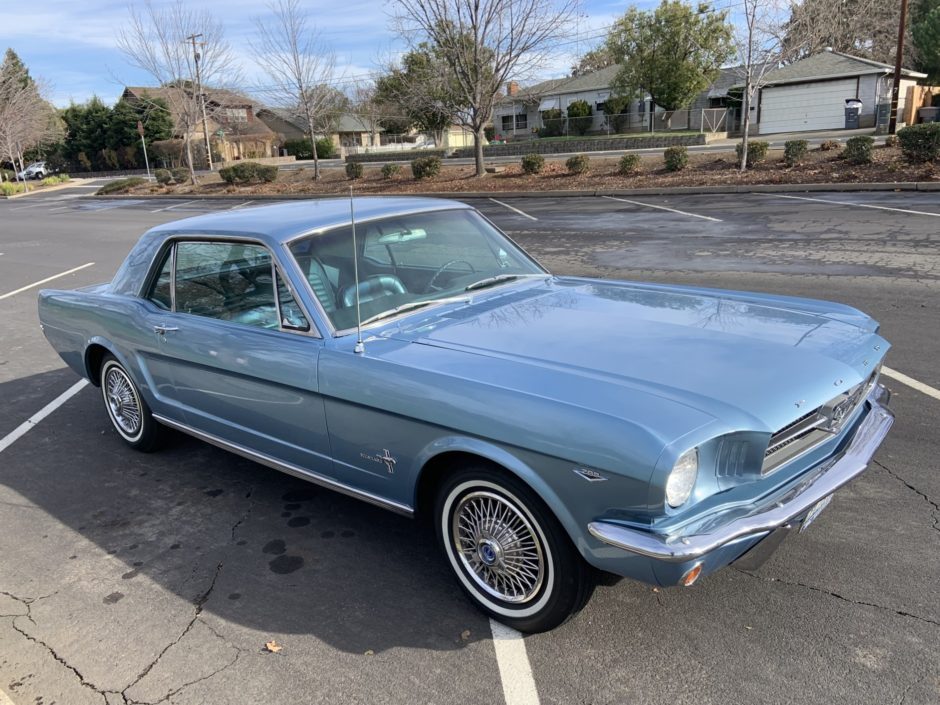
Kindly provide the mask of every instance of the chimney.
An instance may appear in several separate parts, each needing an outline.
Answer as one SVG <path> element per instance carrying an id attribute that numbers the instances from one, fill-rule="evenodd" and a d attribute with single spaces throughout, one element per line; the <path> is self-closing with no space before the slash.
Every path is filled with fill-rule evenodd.
<path id="1" fill-rule="evenodd" d="M 519 91 L 519 86 L 518 82 L 514 81 L 509 81 L 506 86 L 507 90 L 507 95 L 511 97 L 516 96 Z"/>

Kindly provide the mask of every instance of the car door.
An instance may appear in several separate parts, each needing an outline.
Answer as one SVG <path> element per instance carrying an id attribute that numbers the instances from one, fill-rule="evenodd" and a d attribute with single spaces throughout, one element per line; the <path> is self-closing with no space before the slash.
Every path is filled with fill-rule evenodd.
<path id="1" fill-rule="evenodd" d="M 183 415 L 187 426 L 226 444 L 239 446 L 262 456 L 330 475 L 331 464 L 323 401 L 318 391 L 317 366 L 323 343 L 267 248 L 259 243 L 234 240 L 177 240 L 172 253 L 172 303 L 154 326 L 159 351 L 152 365 L 170 380 L 164 394 Z"/>

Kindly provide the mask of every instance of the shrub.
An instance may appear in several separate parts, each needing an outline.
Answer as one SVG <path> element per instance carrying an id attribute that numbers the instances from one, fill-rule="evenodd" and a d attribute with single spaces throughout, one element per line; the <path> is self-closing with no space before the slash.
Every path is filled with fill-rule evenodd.
<path id="1" fill-rule="evenodd" d="M 819 146 L 819 151 L 837 151 L 842 149 L 841 143 L 836 140 L 824 140 Z"/>
<path id="2" fill-rule="evenodd" d="M 313 159 L 313 149 L 309 138 L 286 140 L 282 146 L 288 155 L 295 156 L 296 159 L 301 160 Z M 316 141 L 316 151 L 318 159 L 325 159 L 333 157 L 335 153 L 335 146 L 330 138 L 324 137 Z"/>
<path id="3" fill-rule="evenodd" d="M 564 118 L 560 109 L 554 108 L 542 112 L 541 116 L 543 127 L 538 129 L 538 133 L 539 137 L 548 137 L 559 136 L 564 133 Z"/>
<path id="4" fill-rule="evenodd" d="M 856 165 L 869 164 L 873 161 L 873 151 L 874 139 L 870 136 L 857 136 L 851 138 L 847 141 L 844 155 L 845 159 L 851 163 Z"/>
<path id="5" fill-rule="evenodd" d="M 352 179 L 357 179 L 362 178 L 364 171 L 362 163 L 354 161 L 346 163 L 345 170 L 347 178 Z"/>
<path id="6" fill-rule="evenodd" d="M 60 182 L 57 176 L 50 176 L 42 179 L 41 184 L 44 186 L 51 186 L 58 185 Z"/>
<path id="7" fill-rule="evenodd" d="M 125 193 L 134 187 L 146 183 L 146 179 L 139 177 L 129 177 L 112 181 L 101 187 L 96 193 L 96 195 L 107 195 L 112 194 Z"/>
<path id="8" fill-rule="evenodd" d="M 297 159 L 312 159 L 313 155 L 311 143 L 309 139 L 298 139 L 288 140 L 283 143 L 282 147 L 287 154 L 293 156 Z"/>
<path id="9" fill-rule="evenodd" d="M 492 142 L 495 138 L 495 127 L 490 125 L 484 127 L 484 137 L 488 142 Z"/>
<path id="10" fill-rule="evenodd" d="M 441 158 L 434 156 L 415 158 L 411 163 L 411 168 L 414 178 L 419 179 L 431 178 L 439 174 L 442 165 Z"/>
<path id="11" fill-rule="evenodd" d="M 0 181 L 13 181 L 15 178 L 15 173 L 11 170 L 0 168 Z"/>
<path id="12" fill-rule="evenodd" d="M 588 156 L 583 154 L 570 157 L 566 161 L 566 167 L 569 173 L 575 175 L 583 174 L 588 172 L 590 168 L 590 160 Z"/>
<path id="13" fill-rule="evenodd" d="M 402 169 L 400 164 L 390 163 L 386 163 L 381 169 L 382 176 L 386 179 L 390 179 L 399 175 Z"/>
<path id="14" fill-rule="evenodd" d="M 641 161 L 639 155 L 635 154 L 625 154 L 619 161 L 618 171 L 620 175 L 627 176 L 635 174 L 639 171 L 640 163 Z"/>
<path id="15" fill-rule="evenodd" d="M 800 164 L 802 160 L 808 152 L 808 142 L 805 140 L 787 140 L 784 146 L 784 162 L 789 168 Z"/>
<path id="16" fill-rule="evenodd" d="M 334 144 L 330 138 L 324 137 L 316 141 L 316 150 L 318 159 L 326 159 L 333 158 L 336 153 Z"/>
<path id="17" fill-rule="evenodd" d="M 185 167 L 175 167 L 169 170 L 175 183 L 181 184 L 190 180 L 191 175 L 189 169 Z"/>
<path id="18" fill-rule="evenodd" d="M 0 183 L 0 195 L 9 196 L 23 191 L 25 187 L 20 183 L 5 181 Z"/>
<path id="19" fill-rule="evenodd" d="M 58 175 L 58 180 L 59 178 L 60 183 L 65 183 L 70 181 L 70 175 L 66 173 L 63 173 Z"/>
<path id="20" fill-rule="evenodd" d="M 747 161 L 748 165 L 756 164 L 762 161 L 766 158 L 769 147 L 769 143 L 765 141 L 753 140 L 749 140 L 747 148 Z M 736 144 L 736 152 L 738 160 L 741 159 L 743 151 L 743 143 Z"/>
<path id="21" fill-rule="evenodd" d="M 154 176 L 157 183 L 163 185 L 168 185 L 173 179 L 171 172 L 167 169 L 156 169 L 154 172 Z"/>
<path id="22" fill-rule="evenodd" d="M 670 147 L 664 150 L 663 156 L 665 168 L 669 171 L 679 171 L 685 168 L 688 163 L 688 151 L 686 147 L 681 145 Z"/>
<path id="23" fill-rule="evenodd" d="M 223 181 L 230 184 L 245 184 L 255 182 L 272 182 L 276 180 L 277 176 L 277 167 L 273 165 L 266 166 L 253 162 L 248 161 L 244 162 L 240 162 L 231 166 L 220 169 L 219 174 Z"/>
<path id="24" fill-rule="evenodd" d="M 899 146 L 899 139 L 896 134 L 891 134 L 893 135 L 889 135 L 885 138 L 884 145 L 885 148 L 895 148 Z"/>
<path id="25" fill-rule="evenodd" d="M 585 100 L 577 100 L 569 104 L 567 111 L 569 131 L 583 136 L 591 127 L 593 122 L 591 106 Z"/>
<path id="26" fill-rule="evenodd" d="M 533 153 L 531 154 L 523 155 L 521 162 L 522 169 L 525 174 L 537 174 L 541 172 L 544 166 L 545 160 L 541 154 Z"/>
<path id="27" fill-rule="evenodd" d="M 904 128 L 896 133 L 904 156 L 912 162 L 926 162 L 936 160 L 940 154 L 940 123 L 921 123 Z"/>

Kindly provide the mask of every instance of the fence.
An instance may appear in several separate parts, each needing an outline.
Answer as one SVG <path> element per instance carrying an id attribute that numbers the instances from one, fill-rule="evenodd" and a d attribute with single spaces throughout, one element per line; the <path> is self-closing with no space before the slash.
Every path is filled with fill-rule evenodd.
<path id="1" fill-rule="evenodd" d="M 594 118 L 570 118 L 563 116 L 555 118 L 547 118 L 540 116 L 541 126 L 538 133 L 542 136 L 575 136 L 589 133 L 593 135 L 602 134 L 610 135 L 649 132 L 689 131 L 704 133 L 727 132 L 728 112 L 726 108 L 692 108 L 681 110 L 648 112 L 633 111 L 626 113 L 604 115 L 600 128 L 590 129 Z"/>

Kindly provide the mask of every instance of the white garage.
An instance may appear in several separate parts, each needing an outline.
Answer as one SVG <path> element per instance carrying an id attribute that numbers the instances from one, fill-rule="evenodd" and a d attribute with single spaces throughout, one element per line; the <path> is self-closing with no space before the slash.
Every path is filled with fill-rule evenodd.
<path id="1" fill-rule="evenodd" d="M 877 105 L 889 101 L 893 79 L 893 67 L 876 61 L 827 50 L 770 71 L 764 78 L 763 85 L 755 102 L 756 114 L 752 113 L 752 119 L 757 125 L 757 131 L 762 134 L 841 129 L 845 127 L 845 101 L 851 98 L 861 102 L 860 128 L 875 128 Z M 908 88 L 927 75 L 902 68 L 902 78 L 899 99 L 899 113 L 903 109 Z"/>
<path id="2" fill-rule="evenodd" d="M 759 122 L 761 133 L 773 133 L 836 129 L 843 128 L 845 123 L 844 110 L 845 100 L 855 98 L 859 82 L 856 78 L 810 83 L 804 83 L 767 87 L 761 93 Z"/>

